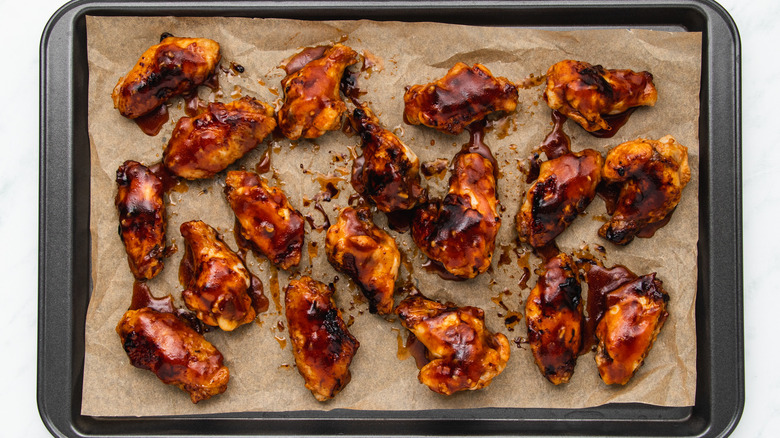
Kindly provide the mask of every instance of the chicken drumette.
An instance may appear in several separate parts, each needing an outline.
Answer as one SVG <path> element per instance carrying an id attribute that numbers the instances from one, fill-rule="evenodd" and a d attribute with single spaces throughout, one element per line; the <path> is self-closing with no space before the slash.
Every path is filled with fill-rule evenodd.
<path id="1" fill-rule="evenodd" d="M 189 179 L 209 178 L 221 171 L 253 149 L 277 126 L 273 114 L 273 107 L 248 96 L 226 104 L 217 102 L 209 104 L 205 112 L 193 118 L 183 117 L 177 123 L 163 154 L 165 166 L 178 176 Z"/>
<path id="2" fill-rule="evenodd" d="M 594 66 L 582 61 L 565 60 L 555 64 L 548 69 L 546 89 L 543 96 L 551 109 L 559 111 L 578 123 L 589 132 L 604 130 L 609 131 L 613 128 L 604 116 L 620 114 L 634 107 L 643 106 L 653 106 L 657 99 L 657 92 L 653 82 L 653 76 L 648 72 L 636 72 L 629 70 L 608 70 L 599 65 Z"/>
<path id="3" fill-rule="evenodd" d="M 447 196 L 441 201 L 435 201 L 422 206 L 417 209 L 411 226 L 413 239 L 420 249 L 431 259 L 440 264 L 450 273 L 460 278 L 472 278 L 485 271 L 490 266 L 495 246 L 495 240 L 501 222 L 496 194 L 495 162 L 489 150 L 485 147 L 477 150 L 471 149 L 466 145 L 455 157 Z"/>
<path id="4" fill-rule="evenodd" d="M 361 134 L 363 154 L 354 160 L 351 183 L 355 190 L 375 203 L 378 209 L 386 213 L 402 210 L 409 210 L 416 206 L 426 194 L 420 185 L 419 161 L 415 153 L 390 131 L 381 127 L 377 118 L 366 105 L 354 110 L 352 121 L 357 131 Z"/>
<path id="5" fill-rule="evenodd" d="M 650 350 L 668 315 L 666 305 L 669 297 L 662 287 L 662 282 L 656 279 L 654 272 L 624 284 L 606 295 L 606 310 L 596 329 L 597 344 L 596 360 L 601 378 L 607 384 L 626 384 L 642 364 Z"/>
<path id="6" fill-rule="evenodd" d="M 245 171 L 231 171 L 227 173 L 225 191 L 227 199 L 236 216 L 241 235 L 252 244 L 253 248 L 267 257 L 273 263 L 284 269 L 299 265 L 304 237 L 304 217 L 293 208 L 280 188 L 268 186 L 257 174 Z"/>
<path id="7" fill-rule="evenodd" d="M 582 343 L 582 308 L 580 279 L 577 267 L 568 255 L 561 253 L 546 262 L 539 276 L 538 282 L 529 295 L 526 302 L 526 318 L 528 330 L 528 342 L 537 365 L 544 376 L 553 384 L 567 383 L 572 375 Z"/>
<path id="8" fill-rule="evenodd" d="M 328 228 L 326 239 L 326 251 L 329 262 L 337 269 L 348 274 L 360 287 L 368 300 L 371 313 L 389 314 L 392 310 L 394 303 L 394 289 L 400 263 L 400 253 L 393 238 L 373 223 L 370 209 L 366 207 L 358 209 L 347 207 L 340 212 L 337 223 Z"/>
<path id="9" fill-rule="evenodd" d="M 163 184 L 159 178 L 145 166 L 137 162 L 128 160 L 117 170 L 116 179 L 118 190 L 115 201 L 119 214 L 119 232 L 127 253 L 130 268 L 135 278 L 141 280 L 153 278 L 162 271 L 165 246 L 165 220 L 163 196 L 164 192 Z"/>
<path id="10" fill-rule="evenodd" d="M 219 44 L 213 40 L 202 38 L 186 38 L 168 37 L 146 50 L 133 68 L 126 76 L 120 79 L 113 91 L 112 96 L 115 106 L 123 116 L 133 119 L 143 116 L 163 104 L 171 97 L 190 92 L 212 76 L 221 58 Z"/>
<path id="11" fill-rule="evenodd" d="M 528 243 L 535 248 L 541 247 L 552 241 L 569 226 L 574 219 L 588 206 L 595 196 L 597 187 L 601 179 L 602 156 L 593 149 L 586 149 L 580 152 L 565 154 L 561 156 L 541 163 L 538 178 L 528 190 L 523 204 L 517 215 L 516 224 L 520 240 Z"/>
<path id="12" fill-rule="evenodd" d="M 186 289 L 182 293 L 182 298 L 189 309 L 195 312 L 197 317 L 206 324 L 219 327 L 223 330 L 230 331 L 243 324 L 251 322 L 256 316 L 249 293 L 251 282 L 250 274 L 241 258 L 224 243 L 213 228 L 201 221 L 192 221 L 181 224 L 180 230 L 185 242 L 185 252 L 180 269 L 180 280 Z"/>
<path id="13" fill-rule="evenodd" d="M 350 334 L 332 298 L 333 288 L 305 276 L 299 279 L 291 281 L 285 291 L 285 310 L 296 366 L 305 381 L 305 385 L 318 401 L 326 401 L 338 394 L 351 380 L 349 366 L 359 346 L 359 342 Z"/>
<path id="14" fill-rule="evenodd" d="M 515 110 L 518 99 L 517 87 L 504 77 L 495 78 L 486 67 L 477 63 L 471 68 L 462 63 L 456 63 L 444 77 L 432 83 L 409 87 L 404 96 L 404 120 L 411 125 L 421 124 L 451 134 L 459 134 L 471 123 L 483 119 L 490 113 L 503 111 L 510 112 Z"/>
<path id="15" fill-rule="evenodd" d="M 116 330 L 132 365 L 138 368 L 152 370 L 163 383 L 174 385 L 188 392 L 193 403 L 205 400 L 226 390 L 229 379 L 229 369 L 223 365 L 223 356 L 212 344 L 173 314 L 161 312 L 146 307 L 135 310 L 128 310 L 117 325 Z"/>
<path id="16" fill-rule="evenodd" d="M 342 114 L 347 108 L 340 96 L 340 83 L 345 70 L 349 66 L 357 62 L 357 52 L 346 46 L 337 44 L 324 50 L 318 58 L 311 60 L 296 71 L 287 70 L 288 75 L 281 82 L 285 96 L 285 101 L 278 113 L 278 125 L 284 136 L 292 140 L 303 138 L 311 139 L 319 137 L 327 131 L 339 129 Z"/>
<path id="17" fill-rule="evenodd" d="M 603 172 L 604 183 L 620 185 L 619 194 L 611 220 L 599 229 L 599 235 L 616 244 L 625 245 L 632 241 L 635 235 L 647 226 L 662 221 L 675 209 L 681 198 L 683 189 L 690 180 L 691 176 L 688 160 L 687 148 L 679 143 L 671 136 L 667 135 L 659 140 L 639 139 L 623 143 L 610 150 L 605 160 Z"/>
<path id="18" fill-rule="evenodd" d="M 457 307 L 439 303 L 417 294 L 404 299 L 395 310 L 402 322 L 427 349 L 427 357 L 431 361 L 421 368 L 418 379 L 432 390 L 440 394 L 449 395 L 461 390 L 476 390 L 488 386 L 492 380 L 504 370 L 510 354 L 509 340 L 502 334 L 493 334 L 485 327 L 483 310 L 473 307 Z"/>

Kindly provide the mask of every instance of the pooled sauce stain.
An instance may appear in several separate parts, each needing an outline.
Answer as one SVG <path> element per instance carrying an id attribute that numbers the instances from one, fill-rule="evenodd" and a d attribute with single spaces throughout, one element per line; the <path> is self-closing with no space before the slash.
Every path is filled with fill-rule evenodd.
<path id="1" fill-rule="evenodd" d="M 393 230 L 401 233 L 405 232 L 409 230 L 414 216 L 414 208 L 409 210 L 400 210 L 392 212 L 385 213 L 388 220 L 388 226 Z"/>
<path id="2" fill-rule="evenodd" d="M 649 224 L 642 228 L 636 235 L 636 237 L 645 238 L 650 238 L 654 236 L 655 232 L 666 225 L 671 219 L 674 209 L 667 214 L 664 218 L 659 221 Z"/>
<path id="3" fill-rule="evenodd" d="M 371 74 L 375 72 L 381 72 L 384 66 L 382 60 L 368 50 L 364 50 L 362 56 L 363 54 L 363 64 L 361 68 L 361 72 L 366 72 L 365 78 L 367 79 L 370 78 Z"/>
<path id="4" fill-rule="evenodd" d="M 269 285 L 271 291 L 271 295 L 274 302 L 277 313 L 281 314 L 283 309 L 281 304 L 280 297 L 280 289 L 277 268 L 271 264 L 270 268 L 270 272 Z"/>
<path id="5" fill-rule="evenodd" d="M 532 74 L 531 73 L 528 77 L 519 82 L 514 84 L 519 88 L 525 89 L 529 89 L 538 86 L 542 84 L 546 81 L 546 75 L 542 75 L 537 77 Z"/>
<path id="6" fill-rule="evenodd" d="M 234 238 L 238 247 L 238 251 L 237 253 L 244 263 L 246 263 L 246 256 L 248 252 L 254 249 L 252 242 L 245 238 L 242 232 L 242 227 L 238 218 L 235 218 L 233 232 L 234 230 Z"/>
<path id="7" fill-rule="evenodd" d="M 364 207 L 368 207 L 369 203 L 358 193 L 354 193 L 349 196 L 348 200 L 348 204 L 353 207 L 357 208 Z"/>
<path id="8" fill-rule="evenodd" d="M 510 245 L 501 245 L 500 247 L 501 251 L 498 262 L 498 266 L 502 266 L 507 265 L 511 263 L 511 258 L 509 254 L 512 248 Z"/>
<path id="9" fill-rule="evenodd" d="M 213 91 L 215 92 L 220 90 L 220 85 L 219 78 L 216 72 L 215 73 L 208 77 L 202 84 L 202 85 L 207 87 Z"/>
<path id="10" fill-rule="evenodd" d="M 193 91 L 187 94 L 183 95 L 184 102 L 184 106 L 185 114 L 190 117 L 194 117 L 198 115 L 201 111 L 201 109 L 207 108 L 207 103 L 200 99 L 197 90 L 193 90 Z"/>
<path id="11" fill-rule="evenodd" d="M 312 263 L 314 259 L 318 256 L 318 249 L 317 242 L 311 241 L 309 241 L 307 246 L 310 263 Z"/>
<path id="12" fill-rule="evenodd" d="M 340 82 L 340 91 L 354 103 L 357 107 L 361 106 L 360 99 L 367 92 L 360 90 L 357 84 L 359 73 L 360 72 L 346 68 Z"/>
<path id="13" fill-rule="evenodd" d="M 497 183 L 499 176 L 497 162 L 490 149 L 483 141 L 484 137 L 486 122 L 483 120 L 470 124 L 467 128 L 470 134 L 469 142 L 463 146 L 461 153 L 476 153 L 482 156 L 492 164 L 494 177 Z"/>
<path id="14" fill-rule="evenodd" d="M 612 138 L 622 126 L 626 124 L 630 116 L 638 107 L 632 107 L 625 111 L 625 112 L 613 115 L 603 115 L 602 117 L 612 129 L 605 129 L 589 132 L 592 136 L 599 138 Z"/>
<path id="15" fill-rule="evenodd" d="M 465 279 L 457 276 L 447 271 L 440 262 L 430 259 L 421 265 L 427 272 L 435 273 L 441 278 L 446 280 L 459 281 L 465 281 Z"/>
<path id="16" fill-rule="evenodd" d="M 271 161 L 272 149 L 269 145 L 265 150 L 261 156 L 260 160 L 255 167 L 256 173 L 261 174 L 267 173 L 271 168 Z"/>
<path id="17" fill-rule="evenodd" d="M 544 263 L 557 256 L 560 252 L 558 247 L 554 240 L 549 243 L 541 247 L 534 249 L 535 253 L 542 259 Z"/>
<path id="18" fill-rule="evenodd" d="M 595 331 L 598 324 L 607 309 L 606 300 L 607 295 L 624 284 L 637 278 L 638 277 L 625 266 L 617 265 L 609 269 L 605 268 L 600 264 L 589 263 L 584 265 L 586 272 L 586 281 L 588 285 L 587 308 L 587 313 L 584 317 L 582 344 L 581 352 L 586 352 L 592 350 L 596 342 Z"/>
<path id="19" fill-rule="evenodd" d="M 516 131 L 516 126 L 513 118 L 507 115 L 489 123 L 487 127 L 488 131 L 492 130 L 495 132 L 497 139 L 504 139 L 509 135 L 510 129 Z"/>
<path id="20" fill-rule="evenodd" d="M 405 360 L 412 356 L 409 351 L 405 348 L 404 341 L 400 329 L 392 326 L 391 331 L 396 332 L 397 342 L 397 358 L 400 360 Z"/>
<path id="21" fill-rule="evenodd" d="M 439 158 L 432 161 L 422 163 L 421 170 L 426 179 L 436 175 L 439 179 L 443 178 L 449 165 L 449 161 L 443 158 Z"/>
<path id="22" fill-rule="evenodd" d="M 327 214 L 322 206 L 319 201 L 315 201 L 314 209 L 320 212 L 323 216 L 324 220 L 322 225 L 316 225 L 314 218 L 310 215 L 306 215 L 305 218 L 308 223 L 312 229 L 316 231 L 321 232 L 328 229 L 331 225 Z"/>
<path id="23" fill-rule="evenodd" d="M 136 280 L 133 285 L 133 291 L 129 310 L 137 310 L 146 307 L 161 313 L 177 313 L 173 303 L 172 295 L 168 295 L 162 298 L 156 298 L 152 295 L 148 286 L 146 283 Z"/>
<path id="24" fill-rule="evenodd" d="M 168 107 L 164 103 L 150 112 L 133 120 L 144 133 L 150 136 L 156 136 L 160 131 L 162 127 L 169 119 Z"/>
<path id="25" fill-rule="evenodd" d="M 189 189 L 187 185 L 182 183 L 182 180 L 180 179 L 166 168 L 162 162 L 159 162 L 149 167 L 149 171 L 155 175 L 161 182 L 163 187 L 163 192 L 167 192 L 173 189 L 178 192 L 185 192 Z"/>
<path id="26" fill-rule="evenodd" d="M 522 270 L 523 270 L 523 274 L 518 283 L 519 287 L 522 289 L 530 289 L 527 283 L 531 276 L 530 270 L 529 267 L 523 267 Z"/>
<path id="27" fill-rule="evenodd" d="M 522 313 L 518 312 L 511 311 L 506 314 L 504 320 L 504 324 L 508 331 L 514 331 L 515 327 L 522 319 Z"/>
<path id="28" fill-rule="evenodd" d="M 404 346 L 407 352 L 413 357 L 414 357 L 417 368 L 420 369 L 430 362 L 430 359 L 428 357 L 428 351 L 422 342 L 420 342 L 412 332 L 409 332 Z"/>
<path id="29" fill-rule="evenodd" d="M 304 49 L 284 62 L 280 67 L 284 69 L 287 75 L 293 74 L 301 69 L 310 62 L 323 57 L 325 51 L 333 46 L 317 46 L 315 47 L 308 47 Z"/>
<path id="30" fill-rule="evenodd" d="M 327 202 L 338 197 L 339 192 L 336 186 L 341 182 L 345 181 L 345 177 L 329 173 L 325 174 L 317 172 L 317 175 L 313 179 L 320 184 L 320 193 L 325 192 L 330 194 L 319 198 L 315 197 L 315 200 L 321 200 Z M 316 195 L 320 197 L 320 194 Z M 326 199 L 322 197 L 328 197 Z"/>
<path id="31" fill-rule="evenodd" d="M 548 160 L 560 157 L 571 152 L 571 146 L 570 139 L 567 134 L 563 131 L 563 126 L 567 118 L 565 115 L 557 111 L 552 111 L 551 116 L 553 123 L 553 127 L 539 147 L 534 151 L 529 159 L 529 168 L 526 179 L 526 183 L 531 183 L 538 179 L 541 162 L 539 160 L 541 151 L 545 153 Z"/>
<path id="32" fill-rule="evenodd" d="M 513 339 L 513 341 L 517 348 L 523 348 L 522 345 L 524 344 L 528 344 L 528 339 L 524 337 L 520 337 Z"/>
<path id="33" fill-rule="evenodd" d="M 281 349 L 284 350 L 286 347 L 287 342 L 285 337 L 277 335 L 274 335 L 274 339 L 278 342 Z"/>
<path id="34" fill-rule="evenodd" d="M 597 194 L 604 200 L 608 216 L 614 214 L 621 189 L 622 189 L 623 184 L 619 183 L 615 183 L 609 184 L 603 181 L 597 186 Z"/>
<path id="35" fill-rule="evenodd" d="M 269 302 L 268 298 L 264 294 L 264 290 L 263 285 L 260 279 L 254 275 L 249 274 L 251 275 L 251 284 L 248 292 L 251 298 L 252 306 L 257 314 L 263 313 L 268 310 L 269 306 Z"/>

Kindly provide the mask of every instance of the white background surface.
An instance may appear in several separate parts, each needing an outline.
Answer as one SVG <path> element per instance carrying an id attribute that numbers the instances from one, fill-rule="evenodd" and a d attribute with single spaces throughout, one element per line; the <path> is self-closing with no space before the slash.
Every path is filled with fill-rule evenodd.
<path id="1" fill-rule="evenodd" d="M 38 219 L 38 98 L 39 44 L 43 29 L 49 18 L 63 2 L 59 0 L 32 1 L 2 0 L 0 8 L 0 40 L 5 48 L 0 84 L 6 84 L 0 111 L 0 207 L 0 241 L 5 249 L 0 254 L 3 308 L 0 319 L 0 345 L 3 358 L 0 362 L 0 377 L 4 383 L 0 405 L 0 437 L 49 437 L 37 411 L 36 398 Z M 780 437 L 780 373 L 776 370 L 780 359 L 777 337 L 778 299 L 777 275 L 780 267 L 780 241 L 775 222 L 780 215 L 780 193 L 777 189 L 780 165 L 779 119 L 776 112 L 770 109 L 780 102 L 780 68 L 777 46 L 780 41 L 780 3 L 776 0 L 722 0 L 721 4 L 729 11 L 737 24 L 742 39 L 743 195 L 746 398 L 744 413 L 733 437 Z"/>

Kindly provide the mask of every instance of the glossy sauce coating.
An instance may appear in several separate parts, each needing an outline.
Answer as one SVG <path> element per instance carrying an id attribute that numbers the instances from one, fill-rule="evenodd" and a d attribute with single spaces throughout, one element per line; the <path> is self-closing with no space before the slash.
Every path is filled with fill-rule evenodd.
<path id="1" fill-rule="evenodd" d="M 137 280 L 151 279 L 161 272 L 164 266 L 163 259 L 165 252 L 165 217 L 163 196 L 164 192 L 163 183 L 149 168 L 135 161 L 128 160 L 118 168 L 116 175 L 118 189 L 115 202 L 119 215 L 119 233 L 126 250 L 130 269 Z"/>
<path id="2" fill-rule="evenodd" d="M 355 109 L 351 120 L 357 132 L 362 136 L 362 154 L 354 160 L 351 181 L 353 187 L 358 193 L 374 202 L 380 211 L 389 212 L 412 209 L 425 198 L 425 192 L 420 183 L 420 166 L 418 158 L 415 153 L 390 131 L 381 127 L 376 116 L 365 106 Z"/>
<path id="3" fill-rule="evenodd" d="M 412 237 L 420 249 L 430 258 L 439 263 L 450 273 L 461 278 L 472 278 L 488 269 L 490 265 L 495 247 L 495 239 L 501 223 L 496 195 L 495 160 L 486 145 L 474 151 L 475 135 L 472 133 L 472 141 L 464 146 L 462 151 L 457 154 L 453 160 L 452 176 L 449 181 L 449 192 L 444 200 L 432 202 L 417 208 L 412 226 Z"/>
<path id="4" fill-rule="evenodd" d="M 256 173 L 242 171 L 231 171 L 227 173 L 225 191 L 227 199 L 238 221 L 241 235 L 252 244 L 254 249 L 266 256 L 273 263 L 283 269 L 287 269 L 300 263 L 304 237 L 304 217 L 290 205 L 285 195 L 280 188 L 268 186 Z"/>
<path id="5" fill-rule="evenodd" d="M 196 117 L 183 117 L 177 123 L 164 152 L 164 165 L 178 176 L 189 179 L 209 178 L 221 171 L 253 149 L 275 128 L 276 122 L 273 116 L 273 107 L 248 96 L 226 104 L 218 102 L 210 103 L 205 111 Z"/>
<path id="6" fill-rule="evenodd" d="M 341 212 L 336 223 L 329 228 L 326 237 L 326 251 L 328 260 L 337 270 L 347 273 L 360 287 L 364 295 L 368 299 L 370 313 L 391 314 L 394 304 L 394 290 L 400 264 L 400 254 L 393 238 L 373 223 L 370 209 L 366 207 L 355 209 L 347 206 Z"/>
<path id="7" fill-rule="evenodd" d="M 402 323 L 427 349 L 426 357 L 429 361 L 420 370 L 417 378 L 434 392 L 446 395 L 465 390 L 477 390 L 485 387 L 504 370 L 510 354 L 510 343 L 504 334 L 494 334 L 485 327 L 483 310 L 473 307 L 457 307 L 440 303 L 416 294 L 404 299 L 396 309 Z"/>
<path id="8" fill-rule="evenodd" d="M 596 360 L 601 378 L 607 384 L 626 384 L 642 364 L 650 350 L 668 315 L 666 307 L 669 296 L 663 289 L 661 281 L 656 279 L 654 273 L 643 276 L 624 284 L 617 289 L 607 294 L 606 301 L 607 308 L 596 329 L 598 341 Z"/>
<path id="9" fill-rule="evenodd" d="M 288 67 L 292 65 L 298 69 L 288 68 L 288 74 L 281 82 L 285 96 L 285 101 L 278 113 L 278 125 L 283 135 L 292 140 L 303 138 L 311 139 L 316 138 L 328 131 L 339 129 L 342 114 L 347 108 L 340 96 L 339 89 L 342 77 L 346 68 L 357 62 L 357 52 L 346 46 L 337 44 L 324 50 L 321 57 L 315 58 L 316 52 L 312 52 L 312 56 L 295 57 L 288 63 Z M 298 68 L 298 59 L 309 60 L 306 64 Z"/>
<path id="10" fill-rule="evenodd" d="M 560 253 L 556 256 L 546 261 L 539 276 L 538 282 L 529 295 L 526 302 L 526 318 L 528 330 L 528 342 L 537 365 L 544 376 L 553 384 L 567 383 L 571 379 L 582 342 L 582 312 L 583 308 L 579 274 L 576 266 L 570 257 L 564 253 Z"/>
<path id="11" fill-rule="evenodd" d="M 128 310 L 119 322 L 116 329 L 132 365 L 138 368 L 152 370 L 163 383 L 174 385 L 188 392 L 194 404 L 226 391 L 229 378 L 229 369 L 223 365 L 223 357 L 219 351 L 203 337 L 171 313 L 162 313 L 146 307 L 136 310 Z"/>
<path id="12" fill-rule="evenodd" d="M 615 132 L 626 121 L 610 124 L 604 115 L 616 115 L 638 106 L 653 106 L 657 99 L 657 91 L 653 83 L 653 76 L 648 71 L 636 72 L 629 70 L 608 70 L 599 65 L 594 66 L 585 62 L 569 60 L 565 60 L 555 64 L 548 69 L 546 89 L 543 96 L 551 109 L 559 111 L 582 126 L 586 130 L 590 132 L 603 130 Z"/>
<path id="13" fill-rule="evenodd" d="M 528 190 L 516 220 L 517 230 L 521 241 L 526 242 L 535 247 L 541 247 L 552 241 L 565 230 L 590 203 L 595 196 L 597 187 L 601 179 L 602 156 L 592 148 L 575 153 L 569 153 L 541 163 L 539 177 Z"/>
<path id="14" fill-rule="evenodd" d="M 193 90 L 212 76 L 221 58 L 219 44 L 213 40 L 202 38 L 186 38 L 168 37 L 158 44 L 147 49 L 136 64 L 127 75 L 119 80 L 112 94 L 114 105 L 123 116 L 133 119 L 144 115 L 159 107 L 170 98 Z"/>
<path id="15" fill-rule="evenodd" d="M 607 309 L 606 299 L 608 294 L 623 285 L 636 279 L 637 275 L 624 266 L 618 265 L 608 269 L 598 264 L 590 264 L 586 266 L 586 279 L 588 287 L 587 308 L 587 312 L 585 319 L 582 352 L 584 353 L 592 349 L 596 340 L 595 335 L 596 326 L 602 318 Z"/>
<path id="16" fill-rule="evenodd" d="M 297 368 L 305 381 L 305 385 L 318 401 L 326 401 L 338 394 L 351 380 L 349 366 L 360 344 L 349 332 L 332 298 L 333 288 L 306 276 L 296 280 L 292 280 L 285 290 L 285 311 L 290 339 Z"/>
<path id="17" fill-rule="evenodd" d="M 256 316 L 249 293 L 251 289 L 251 277 L 242 259 L 225 244 L 214 229 L 201 221 L 190 221 L 182 224 L 180 230 L 185 242 L 185 252 L 180 269 L 180 280 L 186 289 L 182 293 L 182 297 L 188 308 L 195 312 L 198 318 L 208 325 L 217 326 L 226 331 L 231 331 L 241 325 L 251 322 Z"/>
<path id="18" fill-rule="evenodd" d="M 691 176 L 688 160 L 687 148 L 679 143 L 671 136 L 668 135 L 658 140 L 639 139 L 623 143 L 610 150 L 605 160 L 603 171 L 603 181 L 615 190 L 619 187 L 619 192 L 612 217 L 609 222 L 600 228 L 599 235 L 616 244 L 623 245 L 630 243 L 636 235 L 649 225 L 663 221 L 676 207 L 682 196 L 682 191 L 690 180 Z"/>
<path id="19" fill-rule="evenodd" d="M 485 66 L 478 64 L 471 67 L 459 62 L 449 70 L 444 77 L 432 83 L 409 87 L 404 96 L 404 122 L 414 125 L 421 124 L 451 134 L 459 134 L 471 123 L 485 118 L 488 114 L 496 112 L 510 112 L 515 110 L 518 99 L 517 87 L 504 77 L 495 78 Z"/>

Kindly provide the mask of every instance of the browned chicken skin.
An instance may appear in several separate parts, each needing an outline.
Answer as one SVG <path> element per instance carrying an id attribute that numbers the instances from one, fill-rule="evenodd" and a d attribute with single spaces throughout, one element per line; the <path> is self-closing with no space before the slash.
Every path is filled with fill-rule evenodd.
<path id="1" fill-rule="evenodd" d="M 520 240 L 536 248 L 541 247 L 552 241 L 567 228 L 578 215 L 583 212 L 595 196 L 597 187 L 601 179 L 602 156 L 593 149 L 586 149 L 580 152 L 567 154 L 541 163 L 539 177 L 527 191 L 523 205 L 517 215 L 516 224 Z"/>
<path id="2" fill-rule="evenodd" d="M 346 46 L 337 44 L 323 51 L 321 57 L 311 60 L 301 68 L 288 74 L 281 82 L 285 96 L 285 101 L 278 113 L 278 125 L 284 136 L 292 140 L 303 138 L 311 139 L 316 138 L 328 131 L 339 129 L 342 114 L 346 109 L 346 105 L 341 98 L 339 92 L 340 83 L 345 70 L 349 66 L 357 62 L 357 52 Z"/>
<path id="3" fill-rule="evenodd" d="M 459 62 L 449 70 L 444 77 L 432 83 L 409 87 L 404 96 L 404 120 L 411 125 L 421 124 L 451 134 L 459 134 L 471 123 L 483 119 L 489 114 L 495 112 L 510 112 L 515 110 L 518 99 L 517 87 L 504 77 L 495 78 L 485 66 L 478 64 L 471 67 Z"/>
<path id="4" fill-rule="evenodd" d="M 371 313 L 390 314 L 394 305 L 394 289 L 400 263 L 400 253 L 393 238 L 373 223 L 370 209 L 366 207 L 358 209 L 347 207 L 340 212 L 337 223 L 328 228 L 326 239 L 326 251 L 328 260 L 337 270 L 347 273 L 360 287 L 368 300 Z"/>
<path id="5" fill-rule="evenodd" d="M 256 316 L 248 291 L 251 285 L 251 277 L 242 259 L 224 243 L 213 228 L 201 221 L 191 221 L 182 224 L 180 230 L 185 242 L 185 252 L 180 269 L 180 280 L 186 288 L 182 293 L 182 298 L 189 309 L 195 312 L 197 317 L 206 324 L 213 326 L 219 326 L 222 330 L 231 331 L 243 324 L 251 322 Z"/>
<path id="6" fill-rule="evenodd" d="M 277 126 L 273 114 L 273 108 L 267 104 L 247 96 L 226 104 L 217 102 L 209 104 L 207 110 L 194 118 L 183 117 L 177 123 L 164 152 L 164 165 L 178 176 L 189 179 L 209 178 L 221 171 L 253 149 Z"/>
<path id="7" fill-rule="evenodd" d="M 357 192 L 374 202 L 380 211 L 389 212 L 413 209 L 426 195 L 420 184 L 419 161 L 415 153 L 390 131 L 381 127 L 377 118 L 366 105 L 354 110 L 352 120 L 356 129 L 361 134 L 363 154 L 355 159 L 352 172 L 352 186 Z"/>
<path id="8" fill-rule="evenodd" d="M 594 66 L 585 62 L 565 60 L 555 64 L 548 69 L 546 90 L 543 95 L 550 108 L 561 112 L 582 126 L 587 131 L 611 130 L 612 126 L 602 117 L 606 115 L 615 115 L 626 111 L 633 107 L 654 105 L 657 99 L 657 92 L 653 83 L 653 76 L 648 72 L 634 72 L 630 70 L 608 70 L 599 65 Z"/>
<path id="9" fill-rule="evenodd" d="M 202 38 L 186 38 L 168 37 L 158 44 L 151 47 L 144 52 L 138 62 L 126 76 L 120 79 L 113 91 L 112 96 L 115 106 L 123 116 L 134 119 L 146 114 L 163 104 L 171 97 L 189 92 L 212 76 L 221 58 L 219 44 L 213 40 Z"/>
<path id="10" fill-rule="evenodd" d="M 661 281 L 656 279 L 654 274 L 649 274 L 624 284 L 617 289 L 607 294 L 606 299 L 607 308 L 595 331 L 598 341 L 596 360 L 601 378 L 607 384 L 626 384 L 641 365 L 650 350 L 668 315 L 666 304 L 669 297 L 662 287 Z"/>
<path id="11" fill-rule="evenodd" d="M 449 395 L 462 390 L 476 390 L 488 386 L 494 378 L 504 370 L 510 354 L 509 340 L 502 334 L 493 334 L 485 327 L 483 310 L 473 307 L 456 307 L 439 303 L 417 294 L 404 299 L 395 310 L 402 322 L 426 348 L 430 362 L 421 368 L 418 379 L 432 390 L 440 394 Z"/>
<path id="12" fill-rule="evenodd" d="M 496 194 L 495 161 L 486 146 L 477 150 L 465 148 L 454 157 L 452 175 L 449 181 L 449 192 L 443 201 L 430 203 L 417 209 L 411 226 L 413 239 L 420 249 L 431 259 L 441 264 L 446 271 L 460 278 L 472 278 L 488 269 L 491 263 L 495 245 L 495 240 L 501 222 Z"/>
<path id="13" fill-rule="evenodd" d="M 128 160 L 117 171 L 116 180 L 118 187 L 115 203 L 119 212 L 119 232 L 127 253 L 129 266 L 135 278 L 141 280 L 153 278 L 162 271 L 164 265 L 163 260 L 165 245 L 165 221 L 163 196 L 164 192 L 163 182 L 145 166 L 137 162 Z"/>
<path id="14" fill-rule="evenodd" d="M 137 310 L 128 310 L 119 322 L 116 329 L 132 365 L 138 368 L 150 370 L 155 373 L 160 380 L 167 384 L 172 384 L 188 392 L 194 404 L 226 391 L 229 378 L 229 369 L 223 365 L 223 355 L 202 336 L 172 314 L 159 312 L 146 307 Z"/>
<path id="15" fill-rule="evenodd" d="M 291 281 L 285 291 L 285 307 L 291 343 L 297 368 L 305 381 L 305 385 L 318 401 L 326 401 L 338 394 L 351 380 L 349 366 L 359 346 L 359 342 L 350 334 L 332 298 L 333 288 L 305 276 L 299 279 Z"/>
<path id="16" fill-rule="evenodd" d="M 255 173 L 243 171 L 231 171 L 227 173 L 225 191 L 227 199 L 236 216 L 241 235 L 250 242 L 255 249 L 267 257 L 273 263 L 283 269 L 287 269 L 300 263 L 304 236 L 304 217 L 291 206 L 282 190 L 277 187 L 271 187 Z"/>
<path id="17" fill-rule="evenodd" d="M 546 262 L 539 276 L 538 282 L 529 295 L 526 302 L 526 318 L 528 330 L 528 342 L 537 365 L 544 376 L 555 385 L 568 382 L 571 378 L 582 343 L 582 307 L 580 278 L 577 267 L 568 255 L 561 253 Z"/>
<path id="18" fill-rule="evenodd" d="M 658 140 L 639 139 L 623 143 L 610 150 L 605 161 L 603 173 L 604 182 L 610 184 L 622 184 L 613 215 L 610 221 L 600 228 L 599 235 L 616 244 L 625 245 L 632 241 L 635 235 L 646 226 L 663 220 L 674 210 L 681 198 L 683 189 L 691 177 L 686 146 L 679 144 L 672 136 L 668 135 Z"/>

